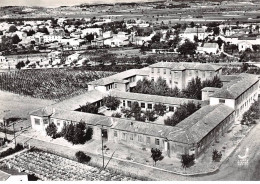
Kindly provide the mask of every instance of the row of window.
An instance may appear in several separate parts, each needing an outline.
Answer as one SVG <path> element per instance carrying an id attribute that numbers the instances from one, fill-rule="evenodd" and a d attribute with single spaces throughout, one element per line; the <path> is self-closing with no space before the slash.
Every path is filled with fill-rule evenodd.
<path id="1" fill-rule="evenodd" d="M 122 133 L 122 137 L 121 139 L 123 140 L 127 140 L 127 136 L 128 134 L 124 132 Z M 143 135 L 138 135 L 138 142 L 144 142 Z M 129 136 L 129 140 L 133 141 L 134 139 L 134 134 L 130 133 Z M 151 143 L 151 138 L 147 136 L 146 139 L 146 143 L 149 144 Z M 160 140 L 157 138 L 155 138 L 155 145 L 160 145 Z M 114 137 L 118 137 L 118 132 L 116 131 L 114 131 Z"/>
<path id="2" fill-rule="evenodd" d="M 147 109 L 152 109 L 153 108 L 153 104 L 148 103 L 147 105 Z M 141 108 L 146 108 L 146 103 L 142 102 L 140 104 Z M 169 111 L 170 111 L 174 112 L 174 106 L 169 106 Z M 131 107 L 132 103 L 131 101 L 127 101 L 127 106 L 130 107 Z M 126 104 L 126 100 L 123 100 L 123 105 L 125 108 Z M 167 110 L 167 106 L 165 105 L 163 106 L 165 111 Z"/>

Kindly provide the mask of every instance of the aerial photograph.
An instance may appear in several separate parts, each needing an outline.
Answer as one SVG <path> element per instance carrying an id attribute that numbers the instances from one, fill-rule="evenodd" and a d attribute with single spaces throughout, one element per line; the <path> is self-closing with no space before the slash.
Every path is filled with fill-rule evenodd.
<path id="1" fill-rule="evenodd" d="M 23 181 L 123 181 L 137 182 L 142 181 L 260 181 L 260 17 L 260 0 L 54 0 L 0 0 L 0 181 L 14 182 Z"/>

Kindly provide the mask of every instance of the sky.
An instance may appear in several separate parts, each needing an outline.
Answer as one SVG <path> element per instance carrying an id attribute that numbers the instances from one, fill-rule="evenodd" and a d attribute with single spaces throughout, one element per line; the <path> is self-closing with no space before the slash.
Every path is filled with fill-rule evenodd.
<path id="1" fill-rule="evenodd" d="M 68 6 L 77 5 L 85 3 L 107 3 L 126 2 L 135 2 L 146 1 L 150 1 L 148 0 L 0 0 L 0 7 L 5 6 L 38 6 L 49 7 Z"/>

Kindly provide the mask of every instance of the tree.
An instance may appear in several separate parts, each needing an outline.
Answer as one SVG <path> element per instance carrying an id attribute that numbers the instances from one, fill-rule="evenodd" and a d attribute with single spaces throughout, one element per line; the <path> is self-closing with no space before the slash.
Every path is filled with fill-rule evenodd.
<path id="1" fill-rule="evenodd" d="M 183 155 L 181 155 L 181 159 L 182 167 L 185 169 L 193 165 L 194 163 L 195 157 L 194 153 L 193 155 L 185 154 Z"/>
<path id="2" fill-rule="evenodd" d="M 165 157 L 163 156 L 162 155 L 162 151 L 156 148 L 152 148 L 151 151 L 152 156 L 151 154 L 151 156 L 154 162 L 155 167 L 156 166 L 156 162 L 159 161 L 160 161 Z"/>
<path id="3" fill-rule="evenodd" d="M 156 104 L 155 103 L 154 108 L 155 113 L 159 115 L 159 116 L 163 116 L 165 114 L 165 110 L 163 104 L 159 103 L 160 104 Z"/>
<path id="4" fill-rule="evenodd" d="M 152 122 L 156 120 L 157 118 L 155 115 L 155 111 L 153 110 L 146 110 L 144 113 L 145 116 L 147 120 Z"/>
<path id="5" fill-rule="evenodd" d="M 120 101 L 119 99 L 110 95 L 108 96 L 103 98 L 102 100 L 105 106 L 112 110 L 116 110 L 119 106 L 121 102 Z"/>
<path id="6" fill-rule="evenodd" d="M 12 42 L 13 44 L 17 44 L 21 41 L 17 34 L 15 34 L 12 38 Z"/>
<path id="7" fill-rule="evenodd" d="M 141 112 L 141 106 L 140 108 L 138 101 L 137 103 L 136 101 L 132 103 L 131 108 L 131 113 L 134 114 L 134 117 L 138 114 L 142 113 Z"/>
<path id="8" fill-rule="evenodd" d="M 185 55 L 190 54 L 188 55 L 193 55 L 195 52 L 197 48 L 197 45 L 194 43 L 193 43 L 187 39 L 185 41 L 185 43 L 184 43 L 178 47 L 177 51 L 182 54 Z"/>
<path id="9" fill-rule="evenodd" d="M 86 126 L 85 122 L 84 122 L 80 121 L 82 122 L 77 123 L 74 127 L 73 143 L 74 144 L 84 144 L 86 142 L 85 138 Z"/>
<path id="10" fill-rule="evenodd" d="M 78 161 L 78 162 L 83 163 L 88 163 L 91 159 L 91 157 L 87 155 L 83 152 L 82 151 L 78 151 L 78 153 L 77 151 L 75 155 Z"/>
<path id="11" fill-rule="evenodd" d="M 87 34 L 85 37 L 85 38 L 88 42 L 92 42 L 90 41 L 94 40 L 94 36 L 91 32 L 91 34 Z"/>
<path id="12" fill-rule="evenodd" d="M 52 123 L 51 123 L 47 126 L 45 130 L 46 130 L 47 135 L 53 138 L 55 138 L 57 133 L 57 127 L 54 123 L 53 121 Z"/>
<path id="13" fill-rule="evenodd" d="M 90 103 L 86 103 L 86 105 L 84 106 L 80 106 L 80 109 L 78 111 L 89 113 L 98 114 L 98 109 L 97 105 L 92 104 Z"/>
<path id="14" fill-rule="evenodd" d="M 75 126 L 74 127 L 73 123 L 68 124 L 70 125 L 66 125 L 63 127 L 62 134 L 66 140 L 73 143 L 74 144 L 73 142 L 75 131 L 74 132 Z"/>
<path id="15" fill-rule="evenodd" d="M 246 63 L 242 63 L 242 65 L 241 69 L 240 69 L 242 73 L 247 71 L 248 69 L 248 64 Z"/>
<path id="16" fill-rule="evenodd" d="M 150 65 L 155 63 L 155 61 L 153 57 L 152 56 L 148 56 L 146 60 L 146 63 Z"/>
<path id="17" fill-rule="evenodd" d="M 214 35 L 219 35 L 220 32 L 220 28 L 218 27 L 214 27 L 213 30 Z"/>
<path id="18" fill-rule="evenodd" d="M 114 113 L 111 115 L 112 117 L 121 118 L 122 114 L 118 112 L 117 112 L 115 113 Z"/>
<path id="19" fill-rule="evenodd" d="M 190 26 L 192 29 L 195 25 L 196 24 L 192 21 L 190 24 Z"/>
<path id="20" fill-rule="evenodd" d="M 220 50 L 222 46 L 222 45 L 224 42 L 224 41 L 219 37 L 217 41 L 217 43 L 219 47 Z"/>
<path id="21" fill-rule="evenodd" d="M 157 32 L 152 38 L 151 37 L 152 43 L 159 42 L 160 42 L 160 40 L 162 36 L 161 32 Z"/>
<path id="22" fill-rule="evenodd" d="M 85 140 L 88 141 L 92 139 L 93 132 L 93 128 L 89 127 L 88 126 L 86 132 L 85 136 Z"/>
<path id="23" fill-rule="evenodd" d="M 220 151 L 218 152 L 215 148 L 212 153 L 212 159 L 213 161 L 218 162 L 220 161 L 222 157 L 222 153 Z"/>
<path id="24" fill-rule="evenodd" d="M 11 25 L 9 28 L 9 32 L 11 32 L 12 33 L 17 31 L 18 30 L 16 26 L 15 25 Z"/>
<path id="25" fill-rule="evenodd" d="M 194 78 L 196 79 L 192 78 L 191 82 L 188 83 L 188 85 L 182 92 L 185 96 L 189 98 L 198 99 L 200 100 L 201 98 L 201 88 L 202 90 L 201 79 L 198 77 Z"/>
<path id="26" fill-rule="evenodd" d="M 26 65 L 25 64 L 23 61 L 21 61 L 16 64 L 16 68 L 19 70 Z"/>
<path id="27" fill-rule="evenodd" d="M 174 126 L 176 125 L 183 120 L 195 112 L 201 107 L 199 103 L 197 105 L 192 102 L 188 102 L 187 104 L 185 103 L 180 105 L 177 109 L 173 115 L 164 120 L 164 124 L 170 126 Z"/>

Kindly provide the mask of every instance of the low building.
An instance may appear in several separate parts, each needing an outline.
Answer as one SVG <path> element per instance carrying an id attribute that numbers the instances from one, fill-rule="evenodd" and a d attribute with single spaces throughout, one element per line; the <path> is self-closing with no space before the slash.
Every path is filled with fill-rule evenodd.
<path id="1" fill-rule="evenodd" d="M 186 103 L 192 102 L 196 104 L 200 104 L 203 102 L 199 100 L 198 100 L 182 98 L 172 97 L 153 95 L 137 93 L 132 93 L 115 90 L 113 90 L 109 92 L 110 95 L 116 97 L 120 99 L 121 103 L 118 108 L 127 108 L 125 109 L 131 108 L 131 106 L 134 102 L 138 102 L 142 110 L 154 110 L 154 105 L 159 103 L 163 105 L 166 112 L 170 111 L 174 112 L 181 104 Z"/>
<path id="2" fill-rule="evenodd" d="M 221 50 L 219 49 L 219 45 L 216 43 L 203 43 L 205 44 L 201 47 L 198 47 L 197 50 L 198 53 L 207 54 L 215 54 L 213 55 L 219 54 Z"/>

